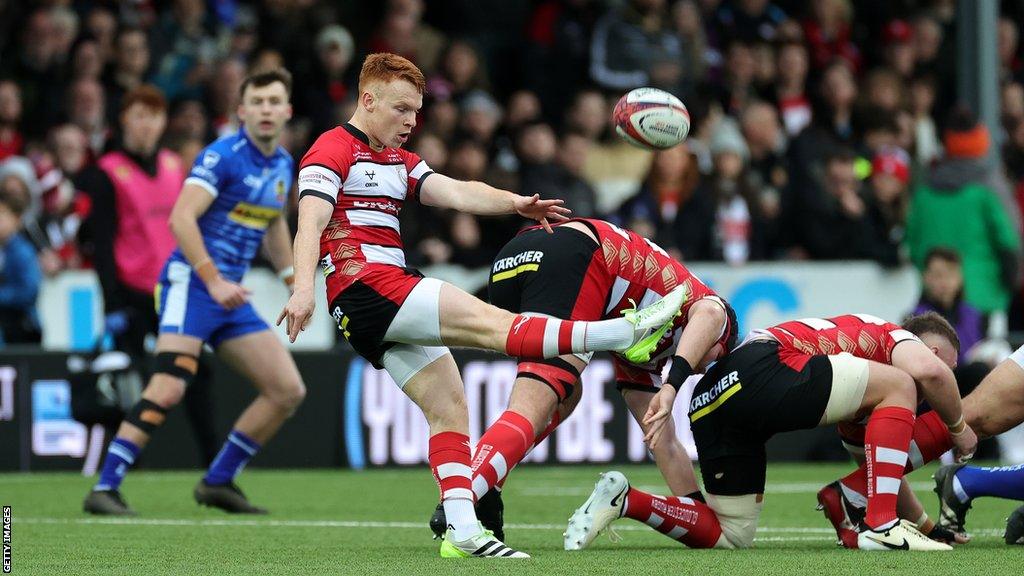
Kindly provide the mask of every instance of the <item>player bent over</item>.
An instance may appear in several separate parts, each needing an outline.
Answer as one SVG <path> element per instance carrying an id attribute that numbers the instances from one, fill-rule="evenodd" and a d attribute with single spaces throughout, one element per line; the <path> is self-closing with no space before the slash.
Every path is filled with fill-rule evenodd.
<path id="1" fill-rule="evenodd" d="M 649 356 L 639 358 L 613 354 L 616 384 L 632 414 L 649 438 L 654 459 L 674 494 L 700 495 L 690 459 L 676 436 L 670 416 L 658 419 L 653 427 L 645 423 L 645 415 L 670 414 L 677 390 L 691 373 L 699 371 L 734 345 L 737 331 L 734 314 L 727 304 L 688 270 L 657 246 L 634 233 L 597 219 L 578 219 L 556 225 L 552 235 L 538 228 L 523 231 L 499 252 L 492 266 L 489 291 L 491 303 L 516 313 L 583 320 L 615 318 L 634 301 L 643 305 L 681 285 L 689 295 L 680 315 Z M 507 409 L 481 437 L 473 459 L 473 489 L 478 500 L 478 515 L 485 526 L 502 535 L 503 513 L 500 491 L 511 470 L 523 459 L 529 450 L 544 440 L 571 411 L 580 396 L 579 381 L 591 355 L 577 355 L 538 361 L 521 360 Z M 446 524 L 441 505 L 431 520 L 431 529 L 439 536 Z M 668 380 L 669 386 L 661 386 L 662 367 L 671 356 L 673 364 Z"/>
<path id="2" fill-rule="evenodd" d="M 304 157 L 300 167 L 298 228 L 294 247 L 296 275 L 295 291 L 278 320 L 287 320 L 288 333 L 293 341 L 313 315 L 313 274 L 318 258 L 326 278 L 330 311 L 354 349 L 378 368 L 383 366 L 407 395 L 421 408 L 430 426 L 429 462 L 440 489 L 449 525 L 441 549 L 441 556 L 526 557 L 524 553 L 512 550 L 482 528 L 475 515 L 471 482 L 468 416 L 460 373 L 446 346 L 463 346 L 496 350 L 516 357 L 541 358 L 599 350 L 642 350 L 653 348 L 682 306 L 684 295 L 681 289 L 641 310 L 633 310 L 623 317 L 600 322 L 576 322 L 517 315 L 486 304 L 450 284 L 425 277 L 406 266 L 397 216 L 406 200 L 478 214 L 519 214 L 548 226 L 547 219 L 565 219 L 561 201 L 521 196 L 477 182 L 462 182 L 434 173 L 416 154 L 400 149 L 415 126 L 425 84 L 422 72 L 403 57 L 382 53 L 368 56 L 360 72 L 358 106 L 350 121 L 321 135 Z"/>
<path id="3" fill-rule="evenodd" d="M 118 492 L 123 478 L 170 409 L 178 404 L 195 373 L 203 344 L 208 342 L 227 363 L 252 382 L 260 393 L 238 419 L 225 444 L 194 491 L 196 502 L 236 513 L 266 513 L 264 509 L 252 506 L 234 483 L 234 478 L 298 407 L 306 392 L 293 358 L 248 302 L 248 293 L 239 283 L 262 242 L 285 282 L 291 280 L 290 236 L 283 211 L 294 176 L 294 161 L 278 142 L 292 111 L 290 103 L 291 75 L 282 69 L 250 75 L 242 84 L 238 115 L 244 125 L 237 134 L 218 139 L 199 154 L 169 219 L 179 246 L 165 264 L 156 293 L 160 317 L 155 371 L 139 402 L 127 416 L 109 447 L 99 480 L 84 502 L 85 512 L 116 515 L 134 514 Z"/>
<path id="4" fill-rule="evenodd" d="M 966 425 L 983 438 L 998 435 L 1024 422 L 1024 346 L 992 370 L 972 392 L 963 399 L 963 414 Z M 935 474 L 936 488 L 940 503 L 939 527 L 956 534 L 959 541 L 964 541 L 966 517 L 973 498 L 979 496 L 994 496 L 1024 500 L 1021 488 L 1023 479 L 1020 467 L 985 469 L 966 467 L 961 463 L 943 467 Z M 856 517 L 861 513 L 866 467 L 862 466 L 851 474 L 824 487 L 818 496 L 828 498 L 826 509 L 841 541 L 847 546 L 849 526 L 832 518 Z M 937 459 L 954 445 L 955 435 L 943 426 L 936 412 L 928 412 L 918 417 L 914 427 L 911 459 L 907 462 L 906 473 Z M 911 519 L 923 517 L 923 507 L 909 487 L 900 487 L 900 517 Z M 1024 533 L 1024 526 L 1019 515 L 1010 518 L 1006 536 L 1007 542 L 1016 542 Z M 848 426 L 842 430 L 845 444 L 856 446 L 860 431 Z"/>
<path id="5" fill-rule="evenodd" d="M 690 547 L 744 548 L 751 547 L 763 501 L 766 465 L 765 442 L 776 433 L 857 420 L 867 415 L 865 450 L 868 492 L 863 526 L 857 535 L 859 548 L 869 550 L 950 550 L 948 545 L 926 538 L 913 524 L 896 516 L 896 500 L 912 436 L 918 391 L 960 435 L 953 437 L 959 456 L 971 456 L 977 444 L 973 433 L 963 424 L 959 395 L 949 367 L 912 332 L 868 315 L 852 315 L 826 319 L 807 319 L 781 324 L 763 331 L 755 331 L 743 344 L 712 367 L 695 388 L 690 405 L 689 417 L 700 460 L 707 505 L 692 499 L 656 496 L 631 488 L 619 472 L 605 474 L 586 503 L 571 519 L 566 535 L 566 549 L 582 549 L 614 519 L 624 516 L 642 521 Z M 916 378 L 893 365 L 914 366 Z M 831 354 L 820 353 L 821 348 L 831 349 Z"/>

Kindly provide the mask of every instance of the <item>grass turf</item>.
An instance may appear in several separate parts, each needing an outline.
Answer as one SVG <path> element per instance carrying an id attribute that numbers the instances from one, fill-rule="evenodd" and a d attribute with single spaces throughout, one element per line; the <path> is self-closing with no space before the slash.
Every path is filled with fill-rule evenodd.
<path id="1" fill-rule="evenodd" d="M 426 523 L 436 502 L 436 489 L 427 468 L 357 472 L 345 470 L 246 471 L 239 480 L 253 502 L 272 509 L 269 517 L 238 517 L 195 506 L 190 491 L 200 476 L 198 472 L 133 472 L 124 485 L 124 495 L 141 516 L 126 520 L 89 517 L 81 513 L 81 501 L 93 481 L 71 473 L 0 474 L 0 504 L 13 506 L 13 574 L 374 574 L 487 574 L 491 575 L 626 574 L 873 574 L 884 572 L 949 575 L 1017 573 L 1024 560 L 1024 547 L 1008 547 L 1001 541 L 1004 519 L 1018 503 L 987 498 L 976 501 L 968 522 L 975 541 L 950 553 L 867 553 L 836 548 L 829 523 L 814 508 L 816 487 L 845 473 L 847 465 L 770 465 L 769 486 L 755 549 L 742 551 L 689 550 L 640 524 L 625 519 L 614 524 L 623 541 L 614 543 L 602 535 L 586 552 L 563 552 L 561 531 L 568 516 L 586 498 L 601 468 L 525 466 L 516 470 L 505 490 L 507 542 L 534 555 L 531 561 L 444 560 L 438 557 L 438 542 L 431 540 Z M 634 485 L 662 493 L 660 477 L 653 466 L 620 467 Z M 933 516 L 937 501 L 929 491 L 931 467 L 910 477 Z"/>

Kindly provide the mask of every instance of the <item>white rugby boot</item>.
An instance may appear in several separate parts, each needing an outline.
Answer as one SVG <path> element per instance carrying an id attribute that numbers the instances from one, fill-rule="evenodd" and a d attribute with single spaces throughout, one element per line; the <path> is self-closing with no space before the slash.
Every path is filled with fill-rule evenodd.
<path id="1" fill-rule="evenodd" d="M 580 550 L 585 548 L 614 521 L 622 517 L 627 493 L 630 487 L 624 475 L 616 470 L 602 474 L 590 496 L 570 517 L 564 536 L 564 550 Z"/>

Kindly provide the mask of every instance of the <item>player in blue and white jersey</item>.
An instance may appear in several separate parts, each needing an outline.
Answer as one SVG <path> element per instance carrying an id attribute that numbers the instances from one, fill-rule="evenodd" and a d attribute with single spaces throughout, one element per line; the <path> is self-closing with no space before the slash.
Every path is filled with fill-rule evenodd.
<path id="1" fill-rule="evenodd" d="M 140 401 L 126 417 L 110 445 L 98 481 L 84 501 L 84 511 L 97 514 L 134 515 L 118 491 L 123 478 L 169 410 L 179 403 L 195 372 L 203 344 L 209 344 L 230 365 L 254 384 L 260 394 L 238 418 L 225 444 L 193 492 L 198 503 L 236 513 L 266 513 L 264 509 L 251 505 L 233 481 L 235 477 L 297 408 L 306 392 L 293 358 L 248 302 L 248 292 L 239 282 L 262 245 L 283 280 L 291 286 L 292 268 L 290 237 L 284 210 L 294 176 L 294 160 L 278 143 L 286 123 L 291 117 L 291 75 L 282 69 L 253 74 L 243 82 L 238 114 L 244 124 L 237 134 L 218 139 L 199 154 L 171 214 L 170 225 L 179 245 L 166 262 L 155 292 L 160 320 L 156 352 L 156 369 Z"/>

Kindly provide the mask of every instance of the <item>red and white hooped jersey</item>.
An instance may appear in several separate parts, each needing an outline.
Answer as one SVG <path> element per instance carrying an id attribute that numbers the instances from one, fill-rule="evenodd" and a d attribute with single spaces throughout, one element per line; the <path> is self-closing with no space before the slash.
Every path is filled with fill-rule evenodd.
<path id="1" fill-rule="evenodd" d="M 690 295 L 674 325 L 653 353 L 650 363 L 641 366 L 630 364 L 615 354 L 618 380 L 633 381 L 639 377 L 647 384 L 650 380 L 649 374 L 640 375 L 634 370 L 638 368 L 643 372 L 660 374 L 660 368 L 675 351 L 680 336 L 688 321 L 689 308 L 700 299 L 713 298 L 725 307 L 724 301 L 683 265 L 668 255 L 662 248 L 632 231 L 623 229 L 608 222 L 596 219 L 573 219 L 587 225 L 595 234 L 600 245 L 600 255 L 592 261 L 587 273 L 587 278 L 581 287 L 573 318 L 620 318 L 623 311 L 633 307 L 632 299 L 638 308 L 646 307 L 679 286 L 687 286 Z M 728 337 L 728 326 L 722 337 Z"/>
<path id="2" fill-rule="evenodd" d="M 317 196 L 335 205 L 334 212 L 320 239 L 320 265 L 327 279 L 328 303 L 356 280 L 369 273 L 377 266 L 406 266 L 398 216 L 406 200 L 416 197 L 423 181 L 433 172 L 417 154 L 398 148 L 386 147 L 380 151 L 372 150 L 366 134 L 347 123 L 324 133 L 317 139 L 301 161 L 298 179 L 299 194 Z"/>
<path id="3" fill-rule="evenodd" d="M 858 357 L 885 364 L 892 364 L 892 349 L 899 343 L 908 340 L 921 341 L 917 336 L 897 325 L 868 314 L 849 314 L 825 319 L 821 318 L 808 318 L 785 322 L 758 332 L 770 334 L 786 348 L 794 352 L 805 355 L 833 355 L 846 352 Z"/>

